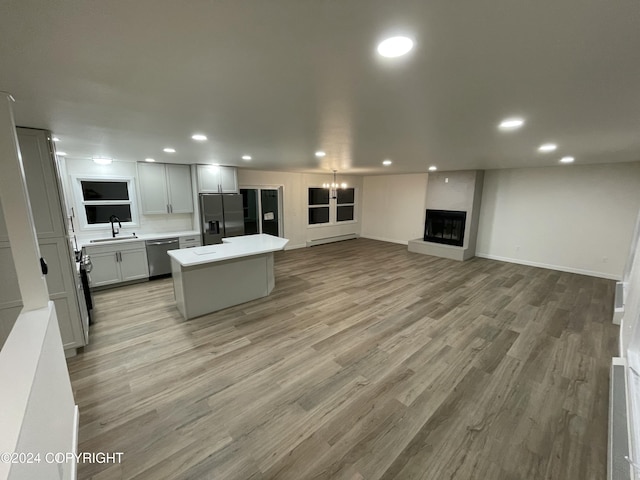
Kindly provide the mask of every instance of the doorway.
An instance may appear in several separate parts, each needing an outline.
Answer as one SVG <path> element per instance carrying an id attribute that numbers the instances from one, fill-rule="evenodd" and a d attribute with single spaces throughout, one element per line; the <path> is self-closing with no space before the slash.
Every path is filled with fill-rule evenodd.
<path id="1" fill-rule="evenodd" d="M 243 199 L 244 224 L 246 235 L 262 233 L 283 237 L 282 214 L 282 199 L 283 187 L 248 187 L 239 189 Z"/>

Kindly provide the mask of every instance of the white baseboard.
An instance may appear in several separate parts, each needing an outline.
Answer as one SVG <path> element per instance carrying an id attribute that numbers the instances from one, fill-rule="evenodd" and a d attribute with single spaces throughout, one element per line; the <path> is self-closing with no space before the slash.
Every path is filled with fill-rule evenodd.
<path id="1" fill-rule="evenodd" d="M 360 235 L 361 238 L 363 238 L 380 241 L 404 245 L 408 245 L 408 240 L 402 240 L 386 238 L 374 236 L 364 235 Z"/>
<path id="2" fill-rule="evenodd" d="M 506 262 L 542 268 L 590 276 L 614 280 L 621 280 L 621 276 L 602 272 L 598 272 L 565 266 L 548 264 L 519 259 L 504 257 L 476 252 L 477 257 Z"/>
<path id="3" fill-rule="evenodd" d="M 306 244 L 299 244 L 295 245 L 287 245 L 285 248 L 285 250 L 291 250 L 303 248 L 306 248 Z"/>

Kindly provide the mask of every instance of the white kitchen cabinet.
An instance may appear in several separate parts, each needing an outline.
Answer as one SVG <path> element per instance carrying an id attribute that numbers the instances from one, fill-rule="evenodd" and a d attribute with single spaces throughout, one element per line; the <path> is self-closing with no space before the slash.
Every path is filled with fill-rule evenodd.
<path id="1" fill-rule="evenodd" d="M 120 250 L 120 263 L 119 261 L 121 280 L 124 281 L 128 281 L 147 278 L 149 277 L 148 261 L 146 251 L 146 246 L 142 249 L 130 250 Z"/>
<path id="2" fill-rule="evenodd" d="M 67 294 L 77 290 L 77 284 L 80 280 L 75 269 L 69 268 L 69 263 L 71 246 L 65 238 L 44 238 L 39 241 L 40 253 L 47 263 L 48 269 L 46 280 L 50 298 L 55 303 L 59 326 L 64 349 L 76 348 L 86 344 L 85 331 L 83 327 L 83 314 L 81 304 L 85 302 L 85 298 Z"/>
<path id="3" fill-rule="evenodd" d="M 48 132 L 42 130 L 19 128 L 17 132 L 23 165 L 36 232 L 39 240 L 52 237 L 59 238 L 67 235 L 66 222 L 66 209 L 59 185 L 59 180 L 54 157 L 52 157 Z"/>
<path id="4" fill-rule="evenodd" d="M 101 253 L 92 253 L 90 249 L 86 249 L 86 253 L 90 258 L 91 262 L 90 283 L 91 287 L 101 286 L 113 284 L 121 282 L 117 251 Z"/>
<path id="5" fill-rule="evenodd" d="M 188 248 L 192 248 L 201 246 L 202 244 L 200 235 L 191 235 L 187 236 L 183 236 L 179 237 L 179 249 Z"/>
<path id="6" fill-rule="evenodd" d="M 193 213 L 191 176 L 189 165 L 162 164 L 148 163 L 138 163 L 138 177 L 143 214 Z"/>
<path id="7" fill-rule="evenodd" d="M 220 167 L 219 171 L 220 179 L 220 193 L 239 193 L 237 175 L 237 169 L 233 167 Z"/>
<path id="8" fill-rule="evenodd" d="M 52 144 L 50 140 L 50 132 L 34 129 L 18 128 L 16 129 L 34 223 L 41 255 L 48 265 L 48 272 L 46 279 L 50 299 L 56 306 L 57 318 L 64 349 L 68 353 L 87 344 L 88 334 L 88 316 L 84 296 L 80 296 L 77 289 L 79 278 L 68 237 L 66 213 Z M 12 249 L 8 241 L 6 226 L 0 209 L 0 346 L 4 341 L 22 308 L 22 300 L 12 256 Z"/>
<path id="9" fill-rule="evenodd" d="M 239 193 L 237 177 L 237 169 L 233 167 L 209 165 L 197 165 L 198 193 Z"/>
<path id="10" fill-rule="evenodd" d="M 84 246 L 85 254 L 89 256 L 91 260 L 92 268 L 90 275 L 90 287 L 97 287 L 135 280 L 144 279 L 149 277 L 148 263 L 145 244 L 142 240 L 117 244 L 102 245 L 96 246 L 92 245 Z"/>
<path id="11" fill-rule="evenodd" d="M 166 164 L 167 180 L 167 189 L 171 213 L 193 213 L 193 197 L 191 179 L 191 174 L 189 165 L 182 165 Z"/>

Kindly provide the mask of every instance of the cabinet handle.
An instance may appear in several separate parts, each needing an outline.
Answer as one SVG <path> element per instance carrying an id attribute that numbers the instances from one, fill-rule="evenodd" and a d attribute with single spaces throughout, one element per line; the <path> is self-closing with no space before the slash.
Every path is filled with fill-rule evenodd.
<path id="1" fill-rule="evenodd" d="M 171 204 L 169 206 L 170 210 L 169 213 L 173 213 L 173 208 Z"/>

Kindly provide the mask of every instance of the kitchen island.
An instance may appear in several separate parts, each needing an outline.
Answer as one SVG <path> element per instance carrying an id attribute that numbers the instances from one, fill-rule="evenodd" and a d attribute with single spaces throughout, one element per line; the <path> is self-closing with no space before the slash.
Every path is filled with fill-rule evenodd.
<path id="1" fill-rule="evenodd" d="M 223 243 L 187 249 L 170 251 L 172 274 L 177 308 L 186 320 L 266 296 L 270 294 L 275 285 L 273 252 L 283 250 L 289 240 L 264 234 L 223 238 Z"/>

